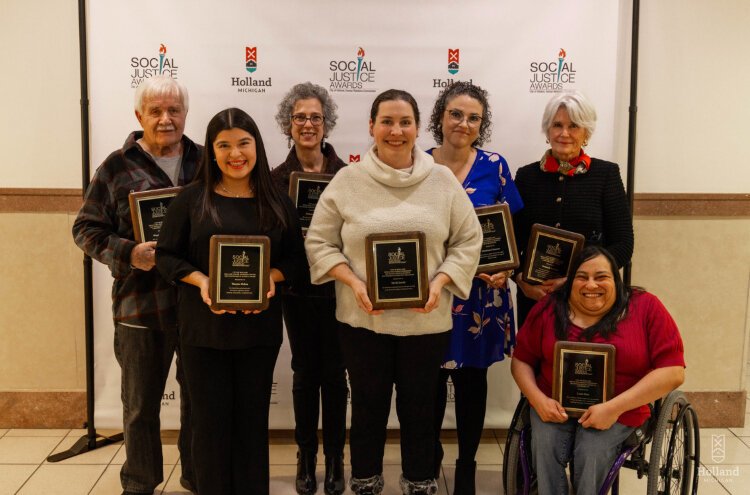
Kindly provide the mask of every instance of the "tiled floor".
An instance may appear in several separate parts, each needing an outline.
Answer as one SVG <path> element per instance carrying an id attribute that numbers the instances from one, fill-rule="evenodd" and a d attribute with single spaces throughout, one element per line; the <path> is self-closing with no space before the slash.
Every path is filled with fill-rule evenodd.
<path id="1" fill-rule="evenodd" d="M 84 434 L 83 430 L 0 430 L 0 494 L 47 495 L 79 494 L 120 495 L 119 470 L 126 457 L 120 442 L 58 463 L 47 463 L 47 455 L 65 450 Z M 745 494 L 750 486 L 750 412 L 746 420 L 747 428 L 702 430 L 701 434 L 702 460 L 700 494 Z M 500 432 L 487 432 L 478 452 L 477 494 L 502 494 L 501 472 L 504 442 Z M 291 438 L 281 436 L 273 439 L 271 450 L 271 493 L 275 495 L 295 495 L 293 486 L 296 458 L 296 449 Z M 174 432 L 164 432 L 164 481 L 154 493 L 165 494 L 187 494 L 179 485 L 180 467 Z M 400 474 L 400 456 L 397 439 L 388 441 L 385 456 L 386 494 L 398 494 L 398 478 Z M 439 493 L 446 495 L 452 490 L 456 445 L 449 432 L 445 441 L 446 453 Z M 634 471 L 624 469 L 621 484 L 621 493 L 630 494 L 646 493 L 646 479 L 638 480 Z M 322 465 L 319 471 L 319 483 L 323 472 Z M 712 452 L 712 444 L 721 448 Z"/>

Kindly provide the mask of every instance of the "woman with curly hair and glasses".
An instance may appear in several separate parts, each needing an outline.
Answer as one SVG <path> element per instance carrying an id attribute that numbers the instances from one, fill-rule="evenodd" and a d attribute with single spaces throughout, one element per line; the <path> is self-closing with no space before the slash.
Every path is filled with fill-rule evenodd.
<path id="1" fill-rule="evenodd" d="M 447 401 L 447 381 L 450 376 L 454 387 L 456 422 L 459 449 L 456 464 L 454 495 L 475 494 L 475 458 L 484 425 L 487 391 L 487 371 L 489 366 L 509 355 L 515 342 L 515 325 L 509 289 L 507 285 L 508 271 L 489 274 L 480 274 L 473 278 L 470 295 L 467 299 L 454 298 L 452 305 L 453 329 L 451 335 L 451 343 L 440 372 L 435 429 L 436 438 L 435 475 L 439 475 L 443 451 L 439 437 Z M 439 95 L 435 104 L 428 129 L 439 146 L 429 150 L 436 162 L 449 168 L 475 207 L 507 202 L 513 214 L 524 206 L 511 177 L 507 162 L 500 154 L 479 149 L 490 136 L 491 116 L 487 92 L 469 82 L 458 81 L 445 88 Z"/>

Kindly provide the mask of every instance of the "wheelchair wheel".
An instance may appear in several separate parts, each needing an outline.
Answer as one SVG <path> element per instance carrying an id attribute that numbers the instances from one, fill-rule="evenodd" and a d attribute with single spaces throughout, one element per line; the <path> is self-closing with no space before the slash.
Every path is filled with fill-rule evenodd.
<path id="1" fill-rule="evenodd" d="M 537 492 L 531 467 L 531 434 L 529 418 L 529 403 L 524 397 L 517 406 L 508 433 L 506 441 L 503 459 L 503 488 L 506 495 L 536 494 Z M 521 456 L 521 434 L 525 434 L 526 461 L 529 471 L 528 475 L 531 481 L 528 491 L 523 491 L 526 482 L 522 467 Z"/>
<path id="2" fill-rule="evenodd" d="M 649 463 L 647 495 L 677 494 L 684 495 L 697 492 L 699 457 L 697 446 L 699 441 L 697 419 L 684 394 L 678 391 L 673 391 L 662 401 L 652 439 Z"/>

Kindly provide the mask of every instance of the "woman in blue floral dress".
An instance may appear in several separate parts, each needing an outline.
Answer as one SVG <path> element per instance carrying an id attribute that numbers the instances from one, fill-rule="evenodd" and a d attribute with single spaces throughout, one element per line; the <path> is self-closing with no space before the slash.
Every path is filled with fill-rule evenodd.
<path id="1" fill-rule="evenodd" d="M 510 293 L 507 287 L 508 272 L 481 274 L 474 278 L 471 293 L 467 300 L 453 298 L 453 328 L 450 347 L 441 371 L 442 383 L 436 403 L 436 478 L 439 474 L 443 451 L 439 438 L 447 400 L 447 380 L 450 375 L 454 387 L 457 430 L 459 448 L 453 494 L 458 495 L 475 494 L 475 458 L 484 425 L 487 390 L 487 370 L 489 366 L 509 355 L 515 343 L 515 324 Z M 459 81 L 445 88 L 438 97 L 428 127 L 439 146 L 429 151 L 437 162 L 450 168 L 476 207 L 506 202 L 513 214 L 523 207 L 522 200 L 512 180 L 510 171 L 504 158 L 498 154 L 478 149 L 490 135 L 491 115 L 486 91 L 470 83 Z"/>

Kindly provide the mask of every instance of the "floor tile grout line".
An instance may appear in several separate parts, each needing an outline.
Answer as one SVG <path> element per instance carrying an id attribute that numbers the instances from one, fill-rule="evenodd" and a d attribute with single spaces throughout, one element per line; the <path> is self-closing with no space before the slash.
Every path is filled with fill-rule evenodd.
<path id="1" fill-rule="evenodd" d="M 104 476 L 106 472 L 109 465 L 106 465 L 96 480 L 92 485 L 91 488 L 88 493 L 90 495 L 91 493 L 96 487 L 99 482 Z"/>
<path id="2" fill-rule="evenodd" d="M 43 460 L 42 463 L 37 464 L 36 467 L 29 475 L 19 487 L 18 490 L 16 490 L 15 494 L 18 494 L 34 475 L 40 469 L 43 464 Z"/>

